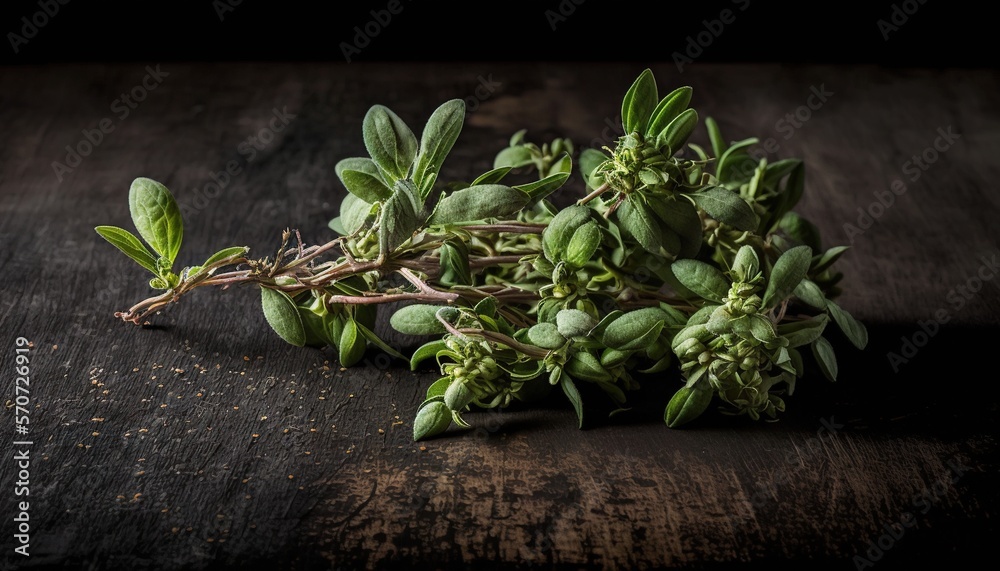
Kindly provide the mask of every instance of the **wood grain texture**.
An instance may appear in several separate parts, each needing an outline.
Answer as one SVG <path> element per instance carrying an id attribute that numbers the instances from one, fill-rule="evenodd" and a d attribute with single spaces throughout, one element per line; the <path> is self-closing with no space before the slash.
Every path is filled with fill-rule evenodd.
<path id="1" fill-rule="evenodd" d="M 330 238 L 326 225 L 344 194 L 332 170 L 336 159 L 363 154 L 360 122 L 370 104 L 386 104 L 415 126 L 446 98 L 469 97 L 469 118 L 445 174 L 461 179 L 485 170 L 511 133 L 527 125 L 532 140 L 568 135 L 582 147 L 610 143 L 621 96 L 642 67 L 634 65 L 207 65 L 162 64 L 167 77 L 121 120 L 114 102 L 148 74 L 141 65 L 0 68 L 0 118 L 6 132 L 0 155 L 0 322 L 5 401 L 13 398 L 13 347 L 17 335 L 32 339 L 31 559 L 14 557 L 10 517 L 2 525 L 3 563 L 14 568 L 255 568 L 457 567 L 498 568 L 827 567 L 845 570 L 908 511 L 916 518 L 876 565 L 887 568 L 918 562 L 966 561 L 989 552 L 997 531 L 997 391 L 989 365 L 1000 306 L 996 281 L 988 280 L 959 308 L 948 293 L 971 277 L 1000 249 L 994 181 L 1000 178 L 996 72 L 819 67 L 695 65 L 679 75 L 670 63 L 653 67 L 661 90 L 691 84 L 699 113 L 717 118 L 727 138 L 774 138 L 781 156 L 801 156 L 808 163 L 808 188 L 800 210 L 819 225 L 829 245 L 850 243 L 845 228 L 899 178 L 908 188 L 855 241 L 840 265 L 846 276 L 842 305 L 868 324 L 873 340 L 864 354 L 835 339 L 842 369 L 838 384 L 804 378 L 780 423 L 757 424 L 713 414 L 688 430 L 668 431 L 659 416 L 674 379 L 648 379 L 632 415 L 612 424 L 593 413 L 584 432 L 576 430 L 572 411 L 556 399 L 536 409 L 471 414 L 474 430 L 419 444 L 411 442 L 411 418 L 434 372 L 413 372 L 372 352 L 363 366 L 342 371 L 331 352 L 285 346 L 265 325 L 255 290 L 201 291 L 159 315 L 152 328 L 126 326 L 111 315 L 147 295 L 140 272 L 92 232 L 97 224 L 129 225 L 126 191 L 132 179 L 143 175 L 166 183 L 187 211 L 182 263 L 195 263 L 223 246 L 244 245 L 271 253 L 283 228 L 299 227 L 308 243 Z M 886 358 L 940 309 L 950 319 L 897 373 Z M 106 117 L 114 127 L 61 182 L 51 167 Z M 933 147 L 939 128 L 960 134 L 915 181 L 905 162 Z M 13 462 L 0 462 L 2 514 L 13 513 Z M 255 153 L 240 144 L 294 115 Z M 217 192 L 205 186 L 232 161 L 241 169 Z M 785 116 L 812 101 L 815 107 L 797 128 Z M 0 457 L 13 457 L 12 437 L 2 436 Z M 832 92 L 819 106 L 811 88 Z"/>

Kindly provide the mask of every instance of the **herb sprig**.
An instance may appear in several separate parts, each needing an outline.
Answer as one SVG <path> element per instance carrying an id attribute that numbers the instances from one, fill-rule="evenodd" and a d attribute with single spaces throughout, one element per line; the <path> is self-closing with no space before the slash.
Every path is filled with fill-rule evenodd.
<path id="1" fill-rule="evenodd" d="M 360 363 L 370 345 L 408 362 L 414 370 L 433 358 L 441 377 L 429 387 L 413 421 L 415 441 L 441 434 L 451 426 L 468 427 L 467 412 L 536 400 L 558 387 L 575 409 L 581 428 L 586 414 L 579 385 L 597 386 L 620 413 L 641 382 L 674 382 L 680 386 L 663 411 L 669 428 L 691 422 L 717 401 L 723 412 L 773 420 L 813 360 L 818 371 L 833 382 L 839 371 L 832 344 L 823 336 L 832 321 L 859 350 L 867 344 L 867 329 L 834 301 L 842 275 L 831 268 L 847 247 L 823 248 L 817 227 L 793 210 L 804 192 L 805 168 L 798 158 L 769 162 L 749 155 L 756 139 L 726 142 L 714 120 L 706 119 L 710 150 L 688 141 L 699 123 L 690 87 L 681 87 L 660 98 L 652 72 L 646 69 L 626 92 L 622 105 L 624 135 L 611 146 L 577 152 L 567 138 L 536 145 L 520 130 L 495 157 L 492 169 L 469 182 L 443 182 L 438 176 L 464 125 L 465 103 L 455 98 L 432 112 L 419 138 L 399 116 L 385 106 L 373 105 L 364 118 L 362 134 L 368 157 L 345 158 L 335 165 L 336 174 L 348 192 L 330 226 L 340 236 L 321 245 L 306 245 L 297 231 L 286 230 L 274 255 L 257 259 L 243 246 L 226 247 L 198 265 L 175 269 L 184 233 L 180 210 L 167 187 L 146 177 L 134 180 L 129 193 L 130 213 L 139 236 L 110 225 L 95 228 L 100 235 L 153 275 L 149 286 L 163 292 L 115 315 L 138 325 L 199 286 L 257 285 L 265 320 L 282 339 L 295 346 L 333 347 L 343 367 Z M 428 339 L 408 356 L 391 347 L 376 332 L 377 309 L 393 303 L 389 322 L 396 331 Z M 572 176 L 575 165 L 589 193 L 563 209 L 548 199 Z"/>

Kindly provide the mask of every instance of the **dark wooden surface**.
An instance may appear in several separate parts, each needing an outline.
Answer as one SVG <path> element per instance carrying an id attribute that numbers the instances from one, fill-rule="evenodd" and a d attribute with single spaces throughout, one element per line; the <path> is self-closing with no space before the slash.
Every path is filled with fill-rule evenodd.
<path id="1" fill-rule="evenodd" d="M 112 103 L 147 73 L 141 65 L 0 68 L 0 292 L 4 402 L 0 456 L 3 563 L 14 568 L 330 568 L 430 566 L 492 568 L 818 567 L 850 570 L 892 523 L 912 511 L 914 521 L 874 565 L 888 569 L 918 562 L 965 562 L 993 553 L 999 515 L 995 344 L 1000 303 L 994 279 L 958 308 L 950 295 L 998 252 L 999 75 L 993 71 L 884 70 L 877 68 L 694 65 L 681 76 L 670 62 L 654 68 L 661 89 L 692 84 L 695 108 L 718 119 L 727 138 L 774 137 L 781 155 L 806 159 L 809 185 L 800 209 L 822 228 L 827 244 L 849 244 L 844 227 L 899 178 L 908 186 L 841 261 L 847 291 L 841 303 L 869 326 L 872 342 L 863 354 L 836 338 L 842 370 L 836 385 L 812 375 L 802 380 L 780 423 L 765 424 L 711 414 L 686 430 L 667 430 L 659 416 L 674 379 L 649 379 L 634 415 L 612 424 L 593 417 L 585 431 L 576 430 L 572 411 L 557 400 L 535 409 L 470 414 L 474 430 L 419 444 L 411 442 L 411 419 L 433 372 L 412 373 L 372 352 L 366 365 L 342 372 L 333 353 L 286 346 L 265 326 L 255 290 L 200 291 L 158 317 L 155 328 L 129 327 L 112 316 L 148 293 L 142 273 L 93 233 L 95 224 L 128 225 L 127 186 L 138 175 L 158 179 L 188 204 L 230 160 L 244 169 L 204 208 L 188 214 L 182 262 L 195 263 L 223 245 L 244 244 L 269 253 L 286 225 L 299 228 L 308 243 L 331 238 L 326 226 L 344 193 L 332 170 L 337 159 L 362 154 L 361 119 L 370 104 L 386 103 L 417 129 L 437 105 L 450 97 L 473 97 L 484 79 L 494 82 L 471 109 L 446 174 L 463 179 L 485 170 L 511 133 L 526 126 L 533 141 L 564 134 L 587 147 L 616 116 L 621 95 L 642 68 L 635 65 L 487 65 L 161 65 L 169 75 L 123 120 Z M 31 339 L 31 558 L 13 555 L 13 354 L 16 336 Z M 896 373 L 886 357 L 940 309 L 951 319 Z M 107 116 L 115 128 L 59 182 L 51 166 Z M 903 164 L 933 145 L 940 127 L 961 136 L 914 182 Z M 295 118 L 251 159 L 238 146 L 285 108 Z M 776 123 L 822 86 L 833 94 L 797 129 Z"/>

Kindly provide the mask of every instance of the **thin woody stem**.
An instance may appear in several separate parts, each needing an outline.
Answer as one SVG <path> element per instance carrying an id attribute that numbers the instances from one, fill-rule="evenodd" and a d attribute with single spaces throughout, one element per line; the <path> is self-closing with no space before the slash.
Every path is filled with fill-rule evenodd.
<path id="1" fill-rule="evenodd" d="M 577 202 L 578 205 L 584 205 L 594 199 L 598 198 L 602 194 L 610 189 L 609 183 L 604 183 L 592 192 Z"/>

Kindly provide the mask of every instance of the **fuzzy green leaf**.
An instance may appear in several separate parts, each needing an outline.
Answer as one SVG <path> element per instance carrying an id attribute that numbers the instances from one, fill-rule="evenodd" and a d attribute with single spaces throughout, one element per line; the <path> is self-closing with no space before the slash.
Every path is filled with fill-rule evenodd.
<path id="1" fill-rule="evenodd" d="M 429 358 L 435 357 L 439 351 L 446 350 L 448 349 L 446 342 L 442 339 L 438 339 L 425 344 L 416 349 L 410 359 L 410 366 L 412 371 L 416 371 L 418 367 L 419 363 Z"/>
<path id="2" fill-rule="evenodd" d="M 665 146 L 669 149 L 671 154 L 677 153 L 684 145 L 697 125 L 698 119 L 697 112 L 693 109 L 687 109 L 674 119 L 657 135 L 656 142 L 658 146 Z"/>
<path id="3" fill-rule="evenodd" d="M 597 321 L 589 314 L 583 311 L 576 309 L 564 309 L 559 311 L 556 316 L 556 323 L 558 331 L 564 338 L 569 338 L 588 335 L 591 330 L 597 326 Z"/>
<path id="4" fill-rule="evenodd" d="M 827 304 L 827 300 L 820 287 L 814 281 L 807 279 L 803 279 L 799 285 L 794 289 L 793 294 L 805 303 L 817 309 L 825 309 Z"/>
<path id="5" fill-rule="evenodd" d="M 442 334 L 446 332 L 444 325 L 437 319 L 436 314 L 443 306 L 420 304 L 413 304 L 397 309 L 390 318 L 390 324 L 396 331 L 408 335 L 431 335 Z"/>
<path id="6" fill-rule="evenodd" d="M 494 160 L 494 169 L 505 167 L 512 168 L 519 168 L 532 164 L 532 154 L 525 146 L 512 146 L 503 149 L 498 153 Z"/>
<path id="7" fill-rule="evenodd" d="M 293 345 L 301 347 L 306 344 L 306 333 L 297 307 L 291 298 L 283 291 L 262 287 L 262 308 L 266 320 L 273 330 L 284 340 Z"/>
<path id="8" fill-rule="evenodd" d="M 658 101 L 658 94 L 656 84 L 651 70 L 647 68 L 643 71 L 630 88 L 623 99 L 622 108 L 622 124 L 626 135 L 634 132 L 645 133 L 650 117 Z"/>
<path id="9" fill-rule="evenodd" d="M 369 109 L 363 121 L 363 137 L 366 148 L 374 161 L 390 184 L 397 180 L 406 178 L 415 159 L 418 148 L 418 142 L 411 129 L 392 111 L 383 105 L 374 105 Z"/>
<path id="10" fill-rule="evenodd" d="M 668 427 L 675 428 L 693 421 L 706 410 L 711 402 L 714 392 L 697 387 L 689 387 L 685 386 L 678 390 L 670 400 L 665 410 L 664 420 Z"/>
<path id="11" fill-rule="evenodd" d="M 557 349 L 563 346 L 566 342 L 566 338 L 560 333 L 556 324 L 544 322 L 535 324 L 527 330 L 527 338 L 530 343 L 539 347 L 550 350 Z"/>
<path id="12" fill-rule="evenodd" d="M 723 187 L 712 187 L 708 189 L 686 195 L 693 200 L 695 204 L 713 218 L 738 230 L 745 231 L 755 231 L 759 223 L 759 219 L 748 203 L 741 198 L 739 194 Z"/>
<path id="13" fill-rule="evenodd" d="M 424 218 L 421 214 L 421 201 L 412 182 L 401 180 L 396 183 L 393 195 L 385 202 L 380 222 L 381 226 L 378 235 L 381 255 L 387 256 L 412 237 L 413 233 L 423 225 Z"/>
<path id="14" fill-rule="evenodd" d="M 339 359 L 343 367 L 350 367 L 360 362 L 364 355 L 367 344 L 365 339 L 360 333 L 357 324 L 354 319 L 348 318 L 343 329 L 338 346 L 339 352 Z"/>
<path id="15" fill-rule="evenodd" d="M 514 186 L 513 188 L 517 189 L 528 195 L 531 201 L 539 200 L 547 196 L 564 185 L 571 173 L 569 172 L 557 172 L 535 182 Z"/>
<path id="16" fill-rule="evenodd" d="M 449 428 L 453 420 L 452 411 L 443 401 L 443 396 L 441 400 L 435 400 L 426 404 L 418 411 L 414 421 L 413 430 L 413 437 L 414 441 L 418 441 L 433 437 L 443 433 Z"/>
<path id="17" fill-rule="evenodd" d="M 369 203 L 380 202 L 388 199 L 392 193 L 391 189 L 386 185 L 376 164 L 369 158 L 356 157 L 344 159 L 338 162 L 335 168 L 335 172 L 346 189 L 352 194 Z"/>
<path id="18" fill-rule="evenodd" d="M 645 133 L 647 140 L 653 140 L 676 118 L 689 106 L 693 91 L 691 87 L 685 86 L 676 89 L 663 98 L 657 105 L 652 112 L 650 121 Z"/>
<path id="19" fill-rule="evenodd" d="M 529 196 L 524 192 L 508 186 L 493 184 L 473 186 L 456 191 L 445 197 L 441 200 L 428 222 L 433 225 L 450 224 L 479 221 L 484 219 L 504 217 L 517 212 L 529 202 Z"/>
<path id="20" fill-rule="evenodd" d="M 209 257 L 201 266 L 206 266 L 227 260 L 233 259 L 246 254 L 249 249 L 248 247 L 230 247 L 221 250 Z"/>
<path id="21" fill-rule="evenodd" d="M 674 275 L 681 284 L 696 294 L 707 300 L 722 303 L 729 294 L 730 282 L 720 270 L 713 266 L 701 261 L 692 259 L 684 259 L 675 261 L 670 267 Z"/>
<path id="22" fill-rule="evenodd" d="M 602 341 L 605 346 L 621 350 L 634 350 L 643 348 L 658 336 L 669 316 L 661 309 L 654 307 L 649 307 L 630 311 L 623 314 L 608 325 L 604 330 L 602 336 Z"/>
<path id="23" fill-rule="evenodd" d="M 136 178 L 130 187 L 129 198 L 130 213 L 134 224 L 139 234 L 154 251 L 168 261 L 168 266 L 172 266 L 179 251 L 183 237 L 183 223 L 180 210 L 170 191 L 163 184 L 147 178 Z"/>
<path id="24" fill-rule="evenodd" d="M 663 244 L 663 238 L 661 227 L 648 207 L 633 195 L 629 195 L 620 205 L 615 214 L 620 222 L 619 226 L 622 233 L 636 241 L 648 252 L 658 255 Z"/>
<path id="25" fill-rule="evenodd" d="M 868 342 L 868 333 L 866 328 L 862 323 L 858 321 L 848 312 L 832 301 L 828 301 L 827 308 L 831 316 L 852 344 L 859 349 L 864 349 Z"/>
<path id="26" fill-rule="evenodd" d="M 568 375 L 562 375 L 560 383 L 562 389 L 564 393 L 573 406 L 578 419 L 578 428 L 582 428 L 584 417 L 583 405 L 581 396 L 576 386 Z"/>
<path id="27" fill-rule="evenodd" d="M 788 348 L 793 348 L 805 345 L 811 343 L 822 334 L 830 319 L 824 314 L 806 320 L 780 324 L 777 328 L 778 334 L 782 336 L 788 340 Z"/>
<path id="28" fill-rule="evenodd" d="M 124 229 L 112 226 L 99 226 L 94 229 L 98 234 L 138 264 L 152 273 L 157 276 L 160 275 L 156 266 L 156 256 L 145 247 L 136 236 Z"/>
<path id="29" fill-rule="evenodd" d="M 588 148 L 581 151 L 578 160 L 580 173 L 589 189 L 596 189 L 603 181 L 597 182 L 592 179 L 596 168 L 608 160 L 607 155 L 600 151 L 592 148 Z"/>
<path id="30" fill-rule="evenodd" d="M 836 381 L 838 373 L 838 365 L 834 349 L 831 343 L 824 337 L 821 336 L 812 342 L 811 346 L 813 354 L 823 374 L 831 381 Z"/>
<path id="31" fill-rule="evenodd" d="M 807 275 L 812 257 L 811 249 L 807 246 L 798 246 L 785 251 L 776 261 L 769 277 L 767 286 L 762 300 L 763 308 L 773 307 L 780 303 L 791 294 Z"/>
<path id="32" fill-rule="evenodd" d="M 606 382 L 612 380 L 611 374 L 607 372 L 596 357 L 590 353 L 583 350 L 573 354 L 564 367 L 564 372 L 577 379 L 592 382 Z"/>
<path id="33" fill-rule="evenodd" d="M 464 121 L 466 108 L 465 102 L 461 99 L 453 99 L 438 107 L 431 116 L 423 129 L 412 178 L 422 197 L 428 196 L 432 188 L 435 177 L 428 177 L 432 172 L 436 175 L 439 171 L 445 159 L 452 149 L 462 129 Z"/>

